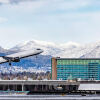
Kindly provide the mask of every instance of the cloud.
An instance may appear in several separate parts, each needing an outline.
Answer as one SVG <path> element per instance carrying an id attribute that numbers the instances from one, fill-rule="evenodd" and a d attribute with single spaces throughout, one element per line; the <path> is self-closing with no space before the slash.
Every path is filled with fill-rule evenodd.
<path id="1" fill-rule="evenodd" d="M 9 0 L 0 0 L 0 4 L 8 4 L 9 2 Z"/>
<path id="2" fill-rule="evenodd" d="M 6 1 L 0 0 L 0 4 L 1 4 L 0 8 L 3 9 L 5 10 L 3 11 L 9 12 L 13 12 L 11 13 L 16 12 L 17 13 L 18 11 L 18 15 L 21 11 L 21 15 L 23 13 L 29 13 L 32 12 L 30 13 L 37 12 L 40 10 L 42 9 L 40 8 L 44 9 L 44 7 L 48 2 L 48 0 L 47 1 L 43 0 L 4 0 Z"/>
<path id="3" fill-rule="evenodd" d="M 47 11 L 58 13 L 56 12 L 60 13 L 58 12 L 63 13 L 75 12 L 76 10 L 76 12 L 79 11 L 84 10 L 82 11 L 88 12 L 89 9 L 93 10 L 93 7 L 96 11 L 97 9 L 96 10 L 97 7 L 100 8 L 100 0 L 46 0 L 48 1 L 44 0 L 44 1 L 49 3 L 45 3 L 47 4 L 43 7 L 47 8 L 43 11 L 46 12 L 44 11 L 49 12 Z"/>
<path id="4" fill-rule="evenodd" d="M 0 3 L 2 3 L 2 6 L 0 6 L 0 10 L 1 14 L 9 19 L 8 28 L 13 26 L 17 28 L 16 31 L 10 31 L 6 29 L 4 25 L 4 30 L 3 32 L 0 33 L 20 33 L 22 32 L 26 34 L 26 32 L 23 32 L 23 30 L 32 30 L 29 32 L 27 31 L 27 33 L 38 34 L 37 35 L 36 39 L 38 36 L 44 39 L 45 38 L 50 39 L 47 37 L 52 36 L 51 39 L 54 41 L 62 41 L 61 38 L 65 39 L 66 36 L 66 40 L 70 41 L 74 40 L 77 41 L 82 41 L 80 37 L 87 39 L 86 41 L 90 40 L 94 40 L 94 36 L 96 41 L 97 37 L 99 40 L 100 35 L 99 34 L 100 30 L 99 25 L 100 27 L 100 11 L 100 7 L 99 5 L 99 9 L 95 9 L 95 11 L 89 11 L 88 9 L 92 8 L 96 8 L 99 4 L 100 6 L 100 1 L 98 0 L 0 0 Z M 0 18 L 0 23 L 3 22 L 7 21 L 7 19 L 5 18 Z M 55 38 L 55 36 L 58 36 L 58 39 L 55 40 L 55 39 L 53 40 L 53 37 Z M 25 27 L 22 29 L 23 25 Z M 40 35 L 43 33 L 45 35 Z M 8 31 L 5 32 L 5 29 L 6 30 Z M 21 27 L 21 29 L 18 28 Z M 83 10 L 85 11 L 80 11 Z"/>
<path id="5" fill-rule="evenodd" d="M 37 0 L 0 0 L 0 3 L 3 4 L 17 4 L 23 2 L 28 2 L 39 1 Z"/>
<path id="6" fill-rule="evenodd" d="M 88 11 L 88 8 L 91 7 L 96 7 L 100 5 L 100 1 L 98 0 L 0 0 L 0 4 L 3 5 L 8 4 L 8 8 L 9 8 L 21 11 L 26 11 L 33 12 L 33 10 L 39 11 L 37 12 L 40 13 L 44 13 L 42 14 L 46 13 L 50 13 L 48 12 L 52 13 L 54 12 L 55 13 L 60 12 L 62 13 L 68 11 L 77 11 L 77 10 L 86 8 L 85 11 Z"/>
<path id="7" fill-rule="evenodd" d="M 0 17 L 0 23 L 3 23 L 8 21 L 8 19 L 6 18 Z"/>

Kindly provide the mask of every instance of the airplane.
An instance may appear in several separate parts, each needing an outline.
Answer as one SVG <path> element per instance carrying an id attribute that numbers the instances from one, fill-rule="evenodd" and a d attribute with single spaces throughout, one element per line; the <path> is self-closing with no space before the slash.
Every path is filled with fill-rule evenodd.
<path id="1" fill-rule="evenodd" d="M 11 67 L 11 62 L 20 62 L 20 59 L 25 58 L 30 56 L 34 56 L 39 54 L 43 52 L 43 50 L 41 49 L 37 49 L 33 50 L 29 50 L 25 51 L 21 52 L 23 51 L 16 53 L 4 56 L 1 56 L 0 59 L 0 64 L 8 62 Z"/>

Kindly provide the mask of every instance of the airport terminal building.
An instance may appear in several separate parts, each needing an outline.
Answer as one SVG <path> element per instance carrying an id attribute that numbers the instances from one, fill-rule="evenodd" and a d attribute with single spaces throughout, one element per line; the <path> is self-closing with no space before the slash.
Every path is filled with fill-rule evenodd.
<path id="1" fill-rule="evenodd" d="M 96 58 L 93 59 L 92 57 L 92 59 L 88 58 L 52 58 L 51 62 L 52 64 L 51 63 L 52 67 L 51 69 L 52 73 L 52 80 L 67 80 L 71 75 L 73 78 L 74 79 L 89 80 L 100 80 L 100 59 Z"/>

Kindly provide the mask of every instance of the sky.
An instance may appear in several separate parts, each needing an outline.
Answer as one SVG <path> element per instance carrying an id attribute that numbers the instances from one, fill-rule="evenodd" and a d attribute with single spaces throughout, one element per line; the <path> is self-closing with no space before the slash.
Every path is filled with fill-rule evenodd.
<path id="1" fill-rule="evenodd" d="M 60 43 L 66 43 L 70 41 L 71 41 L 84 44 L 87 43 L 91 42 L 100 41 L 100 0 L 0 0 L 0 46 L 4 47 L 5 48 L 11 48 L 17 44 L 25 41 L 38 40 L 51 42 Z"/>

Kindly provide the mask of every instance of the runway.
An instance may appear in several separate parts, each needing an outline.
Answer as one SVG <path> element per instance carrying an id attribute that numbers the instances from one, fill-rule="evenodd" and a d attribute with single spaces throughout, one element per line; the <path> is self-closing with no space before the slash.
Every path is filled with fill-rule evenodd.
<path id="1" fill-rule="evenodd" d="M 88 96 L 74 95 L 27 95 L 29 96 L 25 95 L 0 95 L 0 100 L 100 100 L 100 96 L 94 95 Z"/>

